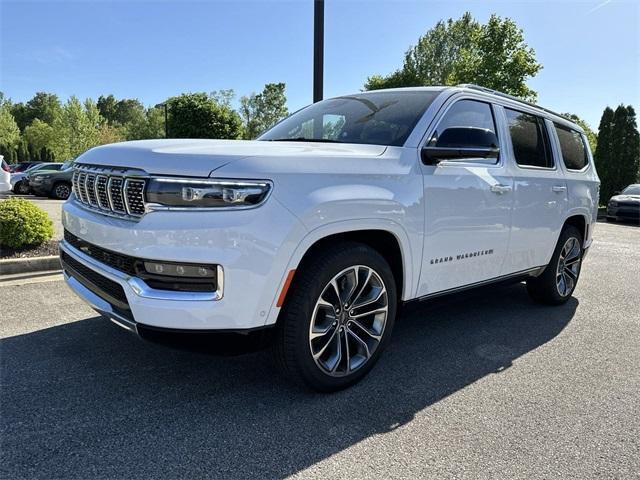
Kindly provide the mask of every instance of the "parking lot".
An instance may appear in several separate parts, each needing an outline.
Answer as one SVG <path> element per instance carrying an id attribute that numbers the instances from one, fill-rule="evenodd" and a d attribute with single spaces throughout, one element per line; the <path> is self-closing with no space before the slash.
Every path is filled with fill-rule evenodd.
<path id="1" fill-rule="evenodd" d="M 100 317 L 74 297 L 57 276 L 50 281 L 0 287 L 2 299 L 0 395 L 1 409 L 0 478 L 280 478 L 289 476 L 307 478 L 637 478 L 640 467 L 640 239 L 639 227 L 601 223 L 597 225 L 596 240 L 585 262 L 575 297 L 562 307 L 544 307 L 531 303 L 522 284 L 484 289 L 412 306 L 403 311 L 390 347 L 367 380 L 348 390 L 327 396 L 297 390 L 278 374 L 265 351 L 239 356 L 177 350 L 146 343 Z"/>

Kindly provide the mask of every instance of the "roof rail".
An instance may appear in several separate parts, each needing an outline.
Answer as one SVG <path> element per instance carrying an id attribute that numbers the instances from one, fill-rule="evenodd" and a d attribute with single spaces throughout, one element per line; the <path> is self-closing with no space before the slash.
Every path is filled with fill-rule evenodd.
<path id="1" fill-rule="evenodd" d="M 538 109 L 567 120 L 573 123 L 575 123 L 574 121 L 561 114 L 546 108 L 540 106 L 533 103 L 514 96 L 509 94 L 504 93 L 493 89 L 474 84 L 458 84 L 457 87 L 464 88 L 481 91 L 487 93 L 488 93 L 524 104 Z"/>

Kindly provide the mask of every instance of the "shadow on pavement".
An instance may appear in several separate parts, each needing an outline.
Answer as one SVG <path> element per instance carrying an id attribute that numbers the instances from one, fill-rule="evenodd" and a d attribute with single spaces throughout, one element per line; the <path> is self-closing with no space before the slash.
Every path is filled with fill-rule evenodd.
<path id="1" fill-rule="evenodd" d="M 98 317 L 5 339 L 1 343 L 1 431 L 0 476 L 7 478 L 113 478 L 168 477 L 281 478 L 304 469 L 372 435 L 388 432 L 412 420 L 416 413 L 488 375 L 500 373 L 517 359 L 556 337 L 572 318 L 579 303 L 574 298 L 562 307 L 543 307 L 531 303 L 523 286 L 492 287 L 406 308 L 397 325 L 393 342 L 366 380 L 349 390 L 326 396 L 297 390 L 276 372 L 266 351 L 232 357 L 177 350 L 145 342 Z"/>

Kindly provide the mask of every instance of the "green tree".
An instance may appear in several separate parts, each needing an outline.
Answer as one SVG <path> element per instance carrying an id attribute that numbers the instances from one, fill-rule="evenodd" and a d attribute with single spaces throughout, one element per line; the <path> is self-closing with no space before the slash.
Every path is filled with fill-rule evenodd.
<path id="1" fill-rule="evenodd" d="M 169 133 L 172 138 L 204 138 L 235 139 L 239 138 L 242 132 L 242 123 L 238 114 L 229 107 L 221 104 L 213 97 L 204 93 L 189 93 L 168 99 L 169 119 Z"/>
<path id="2" fill-rule="evenodd" d="M 600 194 L 601 203 L 605 203 L 615 192 L 636 181 L 638 177 L 638 172 L 640 165 L 640 136 L 637 127 L 635 110 L 630 106 L 619 105 L 615 111 L 608 107 L 604 111 L 599 125 L 598 142 L 595 157 L 596 167 L 601 181 Z"/>
<path id="3" fill-rule="evenodd" d="M 23 135 L 24 140 L 33 148 L 39 151 L 44 149 L 53 151 L 58 140 L 54 127 L 43 121 L 35 118 L 32 123 L 25 128 Z"/>
<path id="4" fill-rule="evenodd" d="M 158 138 L 164 138 L 165 130 L 164 108 L 154 107 L 146 110 L 143 117 L 134 121 L 127 126 L 127 140 L 153 139 Z"/>
<path id="5" fill-rule="evenodd" d="M 0 145 L 4 145 L 8 149 L 13 149 L 17 146 L 20 139 L 20 130 L 11 112 L 11 106 L 10 102 L 4 99 L 4 95 L 0 91 Z"/>
<path id="6" fill-rule="evenodd" d="M 17 123 L 21 131 L 24 131 L 26 127 L 32 123 L 35 118 L 51 125 L 60 114 L 62 109 L 60 101 L 57 95 L 44 92 L 37 92 L 26 104 L 20 103 L 14 105 L 12 109 L 14 115 Z"/>
<path id="7" fill-rule="evenodd" d="M 535 100 L 537 94 L 526 85 L 526 81 L 537 74 L 543 68 L 536 59 L 534 50 L 525 43 L 523 31 L 509 18 L 504 19 L 494 14 L 485 25 L 478 22 L 467 11 L 461 18 L 454 20 L 440 21 L 406 52 L 402 67 L 388 76 L 375 75 L 368 78 L 365 86 L 366 90 L 410 86 L 453 85 L 464 83 L 475 83 L 529 100 Z"/>
<path id="8" fill-rule="evenodd" d="M 63 107 L 61 115 L 55 122 L 53 126 L 59 136 L 53 149 L 56 159 L 61 160 L 66 160 L 74 158 L 93 146 L 100 144 L 100 133 L 104 120 L 101 116 L 96 105 L 92 100 L 88 99 L 82 104 L 77 97 L 72 96 Z"/>
<path id="9" fill-rule="evenodd" d="M 596 149 L 598 141 L 598 136 L 591 128 L 586 122 L 577 115 L 569 113 L 563 113 L 562 116 L 569 119 L 580 126 L 584 130 L 587 137 L 592 154 L 595 154 Z"/>
<path id="10" fill-rule="evenodd" d="M 144 117 L 145 109 L 138 99 L 126 99 L 116 100 L 113 95 L 106 96 L 101 96 L 97 99 L 96 105 L 101 115 L 109 125 L 116 126 L 127 126 L 132 123 L 140 121 Z"/>
<path id="11" fill-rule="evenodd" d="M 248 96 L 243 96 L 240 101 L 240 114 L 243 120 L 244 127 L 243 134 L 243 138 L 248 139 L 253 139 L 289 114 L 286 106 L 285 83 L 271 83 L 266 84 L 262 92 L 258 94 L 253 93 Z"/>

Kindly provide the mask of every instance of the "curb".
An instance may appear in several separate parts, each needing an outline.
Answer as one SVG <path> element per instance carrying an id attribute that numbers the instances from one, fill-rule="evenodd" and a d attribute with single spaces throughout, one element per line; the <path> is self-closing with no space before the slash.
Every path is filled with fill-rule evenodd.
<path id="1" fill-rule="evenodd" d="M 31 272 L 50 271 L 54 270 L 57 271 L 61 270 L 60 257 L 56 255 L 49 256 L 25 258 L 7 259 L 0 260 L 0 275 L 18 274 Z"/>

